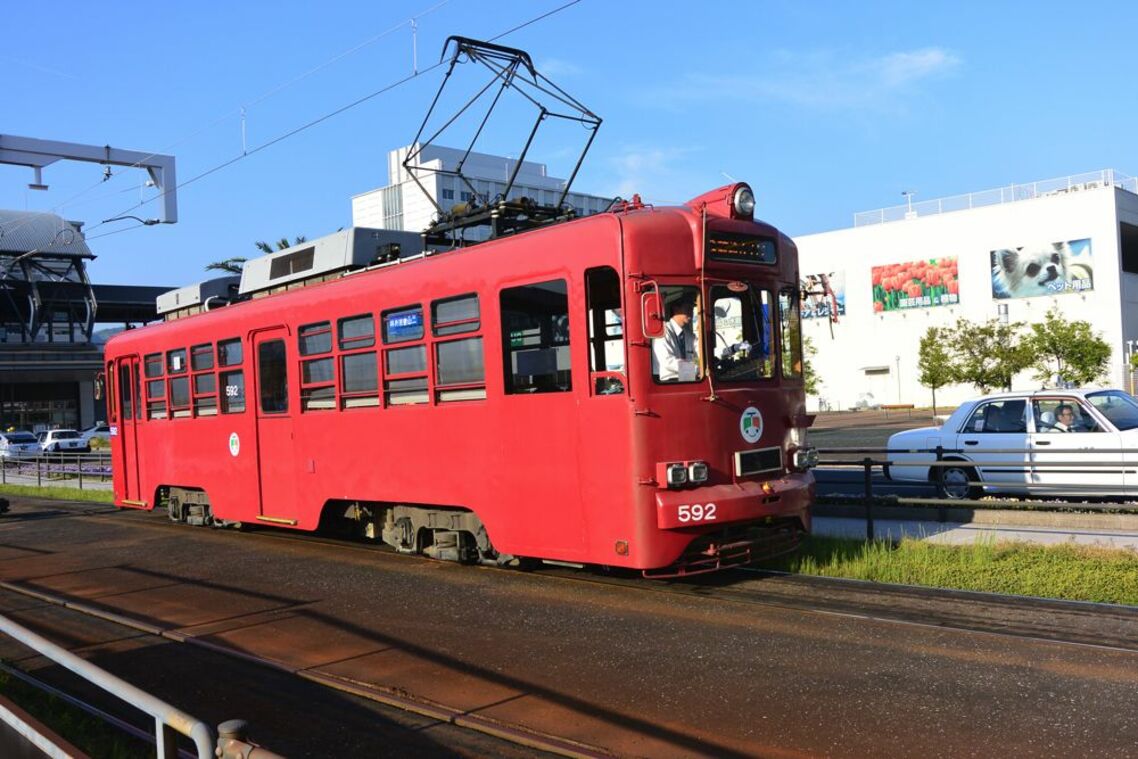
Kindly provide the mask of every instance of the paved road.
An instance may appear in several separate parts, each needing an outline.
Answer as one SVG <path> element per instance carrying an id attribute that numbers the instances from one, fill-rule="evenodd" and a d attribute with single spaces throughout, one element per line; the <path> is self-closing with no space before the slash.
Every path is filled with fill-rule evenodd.
<path id="1" fill-rule="evenodd" d="M 621 756 L 685 757 L 926 756 L 1127 756 L 1138 750 L 1138 651 L 1084 645 L 1109 629 L 1113 640 L 1138 640 L 1138 615 L 1100 612 L 1063 605 L 1007 611 L 978 632 L 922 621 L 925 601 L 896 599 L 870 612 L 847 599 L 831 610 L 746 601 L 775 581 L 750 575 L 727 588 L 730 594 L 669 593 L 667 584 L 637 582 L 627 586 L 417 560 L 345 545 L 334 546 L 225 531 L 167 526 L 159 515 L 83 508 L 13 501 L 13 514 L 0 521 L 0 579 L 144 619 L 188 638 L 234 647 L 291 671 L 415 696 L 477 715 L 600 746 Z M 226 671 L 233 699 L 225 703 L 180 683 L 155 652 L 145 659 L 148 681 L 165 699 L 195 711 L 185 700 L 204 699 L 208 719 L 232 717 L 240 711 L 241 685 L 263 702 L 273 697 L 245 670 Z M 1083 645 L 998 633 L 1018 626 L 1047 631 L 1069 623 L 1080 626 Z M 136 656 L 129 645 L 108 643 L 84 651 L 98 662 L 121 665 Z M 297 727 L 286 714 L 279 723 L 259 715 L 256 734 L 266 742 Z M 957 599 L 943 619 L 976 619 L 985 600 Z M 367 728 L 363 717 L 341 727 L 344 732 Z M 889 608 L 904 601 L 908 611 L 895 617 Z M 892 595 L 877 590 L 869 595 L 879 601 Z"/>

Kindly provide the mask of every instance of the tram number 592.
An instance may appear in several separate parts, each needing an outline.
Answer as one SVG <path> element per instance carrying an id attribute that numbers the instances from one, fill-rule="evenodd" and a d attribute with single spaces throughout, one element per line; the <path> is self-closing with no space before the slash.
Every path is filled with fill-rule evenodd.
<path id="1" fill-rule="evenodd" d="M 716 504 L 712 503 L 704 504 L 686 504 L 678 506 L 678 520 L 682 523 L 712 521 L 716 520 Z"/>

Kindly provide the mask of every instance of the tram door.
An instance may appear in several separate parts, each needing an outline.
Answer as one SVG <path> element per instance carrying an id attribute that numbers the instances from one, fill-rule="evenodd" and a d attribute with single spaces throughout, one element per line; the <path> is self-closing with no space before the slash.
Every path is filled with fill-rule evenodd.
<path id="1" fill-rule="evenodd" d="M 295 459 L 292 411 L 289 407 L 289 348 L 288 331 L 282 327 L 256 333 L 253 339 L 255 374 L 258 472 L 260 488 L 260 521 L 292 525 L 297 523 L 298 508 L 295 490 Z"/>
<path id="2" fill-rule="evenodd" d="M 140 450 L 137 439 L 138 423 L 142 416 L 139 375 L 140 363 L 138 356 L 129 356 L 118 359 L 117 363 L 118 421 L 117 435 L 124 490 L 122 496 L 123 500 L 134 505 L 144 505 L 140 484 L 140 473 L 141 467 L 139 459 Z"/>

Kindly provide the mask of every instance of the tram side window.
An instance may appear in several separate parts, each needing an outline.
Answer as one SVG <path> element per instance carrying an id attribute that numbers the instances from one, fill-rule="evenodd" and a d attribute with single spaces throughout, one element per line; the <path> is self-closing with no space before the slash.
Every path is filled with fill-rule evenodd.
<path id="1" fill-rule="evenodd" d="M 426 345 L 420 344 L 397 348 L 389 348 L 384 351 L 384 390 L 386 405 L 401 405 L 425 403 L 429 402 L 427 370 Z M 419 305 L 382 312 L 382 333 L 384 344 L 422 341 L 424 337 L 423 310 Z"/>
<path id="2" fill-rule="evenodd" d="M 218 366 L 222 367 L 239 365 L 243 362 L 242 344 L 240 338 L 232 338 L 225 340 L 219 341 L 217 345 Z"/>
<path id="3" fill-rule="evenodd" d="M 483 347 L 483 338 L 479 336 L 437 341 L 434 346 L 437 394 L 437 399 L 441 402 L 485 399 L 486 395 Z M 439 300 L 432 302 L 432 333 L 437 336 L 447 336 L 479 332 L 481 324 L 478 295 L 472 294 L 464 296 Z"/>
<path id="4" fill-rule="evenodd" d="M 104 397 L 106 398 L 107 418 L 109 423 L 114 424 L 117 420 L 117 414 L 115 388 L 116 384 L 115 382 L 114 361 L 108 361 L 106 365 L 106 371 L 104 377 Z"/>
<path id="5" fill-rule="evenodd" d="M 193 374 L 192 394 L 193 398 L 193 412 L 195 416 L 212 416 L 217 414 L 216 376 L 213 372 L 214 364 L 214 347 L 212 343 L 198 344 L 191 347 L 190 361 Z"/>
<path id="6" fill-rule="evenodd" d="M 185 376 L 170 377 L 169 398 L 170 415 L 175 418 L 190 417 L 190 378 Z"/>
<path id="7" fill-rule="evenodd" d="M 781 351 L 782 376 L 786 378 L 797 378 L 802 376 L 803 370 L 801 320 L 798 290 L 787 288 L 779 292 L 779 315 Z"/>
<path id="8" fill-rule="evenodd" d="M 331 354 L 320 358 L 305 359 L 301 363 L 301 387 L 300 394 L 302 411 L 331 410 L 335 408 L 335 363 Z M 332 353 L 332 333 L 331 322 L 324 322 L 303 326 L 298 330 L 298 349 L 301 356 L 311 356 Z"/>
<path id="9" fill-rule="evenodd" d="M 163 419 L 167 418 L 166 388 L 166 382 L 162 379 L 149 379 L 146 381 L 147 397 L 147 418 L 152 419 Z"/>
<path id="10" fill-rule="evenodd" d="M 258 346 L 258 369 L 260 406 L 262 413 L 284 413 L 288 411 L 287 376 L 286 350 L 284 340 L 265 341 Z"/>
<path id="11" fill-rule="evenodd" d="M 161 353 L 147 354 L 144 359 L 144 368 L 146 378 L 162 377 L 164 373 L 163 368 L 163 359 Z"/>
<path id="12" fill-rule="evenodd" d="M 133 405 L 132 400 L 130 374 L 130 367 L 126 363 L 119 366 L 119 380 L 118 384 L 120 395 L 120 401 L 119 406 L 122 411 L 122 417 L 123 421 L 129 420 L 132 416 Z"/>
<path id="13" fill-rule="evenodd" d="M 167 374 L 177 374 L 184 373 L 187 367 L 186 362 L 186 350 L 183 348 L 172 350 L 167 352 Z"/>
<path id="14" fill-rule="evenodd" d="M 625 372 L 625 359 L 623 337 L 623 318 L 621 303 L 620 281 L 616 271 L 610 267 L 600 267 L 586 272 L 585 276 L 588 307 L 588 321 L 590 372 Z M 606 374 L 593 377 L 593 392 L 598 395 L 611 395 L 624 393 L 624 379 Z"/>
<path id="15" fill-rule="evenodd" d="M 504 364 L 505 392 L 509 394 L 564 392 L 571 390 L 571 361 L 568 310 L 568 288 L 565 280 L 555 280 L 505 289 L 500 294 Z"/>
<path id="16" fill-rule="evenodd" d="M 379 406 L 378 383 L 378 365 L 375 350 L 360 350 L 375 347 L 375 331 L 374 320 L 371 313 L 340 319 L 338 323 L 338 345 L 342 352 L 340 356 L 341 388 L 341 409 Z"/>
<path id="17" fill-rule="evenodd" d="M 220 373 L 219 378 L 223 391 L 220 397 L 221 412 L 227 414 L 245 412 L 245 386 L 243 370 L 235 370 Z"/>

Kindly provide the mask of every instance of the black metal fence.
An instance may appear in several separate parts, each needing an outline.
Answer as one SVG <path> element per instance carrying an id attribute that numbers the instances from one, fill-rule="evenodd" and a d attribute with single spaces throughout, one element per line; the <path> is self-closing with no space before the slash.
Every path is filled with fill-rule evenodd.
<path id="1" fill-rule="evenodd" d="M 874 494 L 874 474 L 879 471 L 894 486 L 910 485 L 926 490 L 933 487 L 936 496 L 893 496 L 898 504 L 934 508 L 937 521 L 945 522 L 949 508 L 962 507 L 1033 509 L 1053 508 L 1138 514 L 1138 449 L 1107 449 L 1093 448 L 1041 450 L 1037 447 L 1022 449 L 1007 448 L 982 450 L 983 460 L 976 460 L 977 450 L 938 447 L 919 449 L 861 448 L 819 448 L 819 468 L 845 469 L 862 472 L 860 499 L 864 503 L 867 539 L 874 539 L 874 504 L 882 499 Z M 929 470 L 924 480 L 894 480 L 889 473 L 905 466 Z M 952 485 L 958 489 L 952 498 L 946 490 L 945 470 L 968 473 L 968 478 L 955 480 Z M 815 471 L 816 480 L 821 484 L 834 484 L 834 480 L 827 482 L 824 471 Z M 968 495 L 959 497 L 959 489 L 968 490 Z M 969 497 L 972 493 L 986 500 Z"/>
<path id="2" fill-rule="evenodd" d="M 87 488 L 107 488 L 112 474 L 110 453 L 51 452 L 30 457 L 0 458 L 0 484 L 30 485 L 39 487 L 52 486 Z"/>

